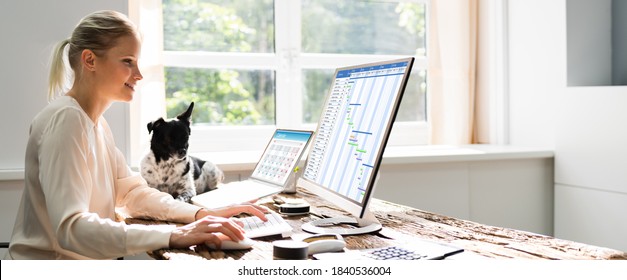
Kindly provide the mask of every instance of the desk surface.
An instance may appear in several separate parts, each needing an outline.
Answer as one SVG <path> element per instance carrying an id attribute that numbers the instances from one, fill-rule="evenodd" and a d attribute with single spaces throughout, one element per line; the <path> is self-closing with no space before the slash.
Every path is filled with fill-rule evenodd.
<path id="1" fill-rule="evenodd" d="M 598 247 L 518 230 L 490 226 L 440 215 L 380 200 L 374 199 L 369 207 L 383 226 L 383 230 L 378 234 L 373 234 L 345 237 L 348 250 L 380 247 L 409 242 L 413 237 L 448 243 L 466 249 L 464 253 L 453 256 L 454 259 L 476 258 L 521 259 L 627 259 L 627 253 L 607 248 Z M 155 259 L 220 259 L 267 260 L 272 259 L 272 242 L 282 238 L 276 236 L 256 239 L 256 243 L 252 249 L 231 251 L 211 250 L 204 246 L 195 246 L 188 249 L 163 249 L 147 253 Z M 311 204 L 311 211 L 317 215 L 334 217 L 346 214 L 318 197 L 300 189 L 296 196 L 304 199 Z M 292 226 L 295 234 L 302 233 L 301 225 L 318 217 L 314 215 L 285 217 Z M 161 222 L 137 219 L 127 219 L 126 223 L 152 224 Z M 258 202 L 276 210 L 276 208 L 269 199 Z M 294 195 L 281 195 L 287 197 L 294 197 Z"/>

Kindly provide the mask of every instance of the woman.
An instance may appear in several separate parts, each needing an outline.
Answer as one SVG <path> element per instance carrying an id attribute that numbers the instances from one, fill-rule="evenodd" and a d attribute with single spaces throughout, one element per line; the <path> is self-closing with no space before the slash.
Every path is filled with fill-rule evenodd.
<path id="1" fill-rule="evenodd" d="M 102 115 L 112 103 L 117 101 L 128 102 L 132 100 L 136 85 L 142 78 L 138 65 L 141 43 L 135 26 L 121 13 L 110 11 L 102 11 L 91 14 L 80 21 L 70 38 L 62 41 L 54 51 L 49 86 L 51 103 L 36 116 L 31 125 L 25 160 L 25 187 L 6 259 L 110 259 L 166 247 L 182 248 L 205 243 L 219 246 L 222 240 L 240 240 L 244 239 L 243 230 L 234 220 L 226 218 L 244 211 L 264 219 L 264 209 L 257 206 L 243 205 L 212 212 L 190 204 L 176 201 L 169 195 L 148 187 L 140 176 L 131 173 L 122 154 L 115 146 L 111 132 Z M 125 215 L 188 223 L 180 227 L 165 225 L 129 225 L 116 221 L 116 211 Z M 74 74 L 73 83 L 65 95 L 55 97 L 65 89 L 65 67 L 63 58 L 66 48 L 68 61 Z"/>

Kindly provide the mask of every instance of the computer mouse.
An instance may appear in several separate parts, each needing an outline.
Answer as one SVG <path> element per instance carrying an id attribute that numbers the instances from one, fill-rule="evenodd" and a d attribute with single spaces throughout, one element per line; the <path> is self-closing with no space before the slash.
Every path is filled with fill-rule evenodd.
<path id="1" fill-rule="evenodd" d="M 309 237 L 303 239 L 302 241 L 309 243 L 308 250 L 308 255 L 310 255 L 327 252 L 338 252 L 342 251 L 347 244 L 339 234 L 331 234 L 325 233 L 323 234 L 316 234 Z"/>
<path id="2" fill-rule="evenodd" d="M 255 243 L 255 241 L 249 238 L 246 238 L 238 242 L 230 240 L 222 240 L 221 243 L 220 250 L 243 250 L 252 248 L 252 247 Z M 214 244 L 210 244 L 207 246 L 211 249 L 216 249 L 216 245 Z"/>

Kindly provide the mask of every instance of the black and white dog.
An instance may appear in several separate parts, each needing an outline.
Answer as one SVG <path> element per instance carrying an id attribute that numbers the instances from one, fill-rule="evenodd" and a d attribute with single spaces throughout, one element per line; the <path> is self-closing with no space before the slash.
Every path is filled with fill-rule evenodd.
<path id="1" fill-rule="evenodd" d="M 150 152 L 141 160 L 141 174 L 149 186 L 170 194 L 176 199 L 187 202 L 194 196 L 217 188 L 217 185 L 223 181 L 225 175 L 214 163 L 196 158 L 187 154 L 189 143 L 191 116 L 194 105 L 193 101 L 186 111 L 173 119 L 167 121 L 162 118 L 147 124 L 148 131 L 152 134 Z"/>

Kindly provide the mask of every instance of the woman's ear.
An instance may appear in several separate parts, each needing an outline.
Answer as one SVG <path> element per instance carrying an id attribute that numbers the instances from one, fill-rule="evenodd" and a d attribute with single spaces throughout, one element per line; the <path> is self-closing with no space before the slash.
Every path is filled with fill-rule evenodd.
<path id="1" fill-rule="evenodd" d="M 90 71 L 94 71 L 95 69 L 96 60 L 96 56 L 94 52 L 88 49 L 86 49 L 82 51 L 81 56 L 81 61 L 83 65 L 86 69 Z"/>

